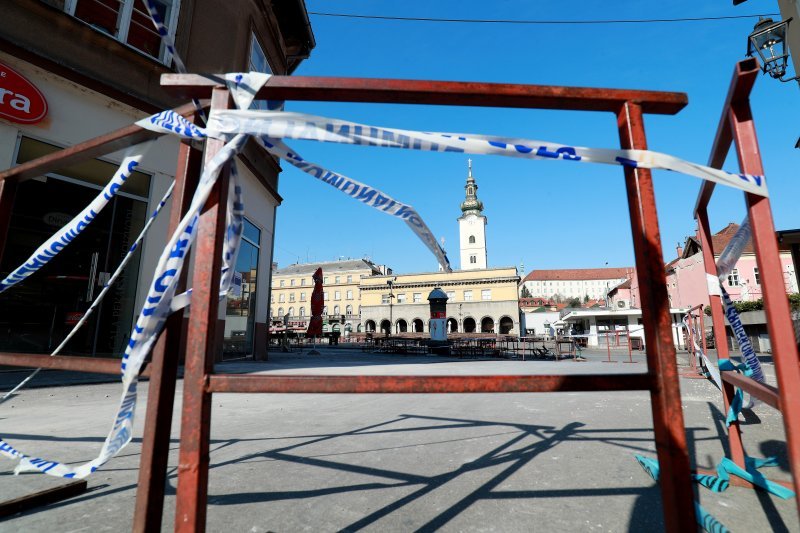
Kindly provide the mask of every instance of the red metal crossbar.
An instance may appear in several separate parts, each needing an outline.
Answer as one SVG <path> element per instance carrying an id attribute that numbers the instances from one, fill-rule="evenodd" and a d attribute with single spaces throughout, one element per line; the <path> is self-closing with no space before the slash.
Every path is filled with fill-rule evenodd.
<path id="1" fill-rule="evenodd" d="M 727 413 L 734 394 L 734 385 L 774 407 L 781 410 L 785 431 L 789 464 L 794 480 L 800 471 L 800 409 L 785 409 L 800 389 L 800 371 L 798 351 L 785 286 L 769 199 L 745 192 L 744 197 L 752 233 L 752 238 L 761 280 L 768 331 L 771 343 L 778 384 L 778 389 L 758 383 L 749 378 L 729 372 L 722 372 L 724 406 Z M 735 145 L 741 173 L 764 175 L 749 99 L 749 96 L 759 71 L 757 59 L 748 59 L 737 62 L 709 159 L 709 166 L 721 168 L 732 144 Z M 707 208 L 715 187 L 713 183 L 705 181 L 701 186 L 695 209 L 706 273 L 716 278 L 717 273 Z M 729 355 L 725 322 L 720 295 L 710 294 L 710 304 L 718 359 L 727 359 Z M 745 467 L 745 453 L 738 421 L 733 421 L 728 431 L 730 458 L 740 466 Z M 800 494 L 795 483 L 795 497 L 800 513 Z"/>

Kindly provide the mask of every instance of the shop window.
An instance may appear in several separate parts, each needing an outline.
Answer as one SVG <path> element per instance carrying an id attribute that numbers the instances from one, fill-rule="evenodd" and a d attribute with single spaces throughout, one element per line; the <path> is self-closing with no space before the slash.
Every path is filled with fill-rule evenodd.
<path id="1" fill-rule="evenodd" d="M 236 275 L 240 275 L 242 279 L 241 289 L 239 293 L 229 293 L 226 304 L 226 312 L 223 349 L 223 359 L 228 358 L 246 356 L 253 353 L 253 347 L 255 328 L 258 272 L 260 245 L 260 231 L 255 225 L 245 218 L 243 222 L 244 228 L 239 252 L 235 266 Z M 279 302 L 284 302 L 284 294 L 279 294 Z M 293 303 L 295 295 L 290 293 L 289 301 Z M 294 315 L 294 308 L 290 306 L 288 314 Z M 279 308 L 279 315 L 283 316 L 282 308 Z"/>
<path id="2" fill-rule="evenodd" d="M 144 0 L 66 0 L 64 9 L 68 13 L 85 22 L 91 26 L 132 47 L 165 63 L 171 59 L 163 46 L 162 41 L 151 20 Z M 172 37 L 175 33 L 178 11 L 178 0 L 151 0 Z"/>

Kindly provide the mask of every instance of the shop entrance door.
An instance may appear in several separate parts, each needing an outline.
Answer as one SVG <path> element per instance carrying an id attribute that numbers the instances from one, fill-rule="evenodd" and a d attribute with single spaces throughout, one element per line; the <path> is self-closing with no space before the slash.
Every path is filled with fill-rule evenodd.
<path id="1" fill-rule="evenodd" d="M 147 202 L 129 193 L 119 193 L 81 234 L 45 266 L 23 281 L 0 294 L 0 350 L 12 352 L 51 353 L 67 335 L 102 289 L 142 228 L 146 216 Z M 0 276 L 5 277 L 12 270 L 24 262 L 37 247 L 82 210 L 99 193 L 99 185 L 65 176 L 49 175 L 21 183 L 14 204 L 6 249 L 0 268 Z M 66 346 L 61 353 L 65 355 L 120 357 L 131 331 L 138 277 L 140 251 L 134 257 L 92 318 Z"/>

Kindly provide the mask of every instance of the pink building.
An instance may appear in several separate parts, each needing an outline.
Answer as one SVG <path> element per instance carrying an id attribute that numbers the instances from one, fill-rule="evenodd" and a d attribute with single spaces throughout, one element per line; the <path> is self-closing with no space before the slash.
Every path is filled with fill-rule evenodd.
<path id="1" fill-rule="evenodd" d="M 700 304 L 709 305 L 708 291 L 700 241 L 697 237 L 687 237 L 684 248 L 677 247 L 678 257 L 666 264 L 666 275 L 670 306 L 676 308 L 689 308 Z M 734 301 L 750 301 L 762 298 L 760 278 L 752 244 L 748 242 L 741 257 L 730 274 L 724 282 L 724 288 Z M 780 244 L 780 258 L 787 293 L 799 292 L 789 245 Z M 711 237 L 716 259 L 739 228 L 736 223 L 729 223 L 726 227 Z"/>

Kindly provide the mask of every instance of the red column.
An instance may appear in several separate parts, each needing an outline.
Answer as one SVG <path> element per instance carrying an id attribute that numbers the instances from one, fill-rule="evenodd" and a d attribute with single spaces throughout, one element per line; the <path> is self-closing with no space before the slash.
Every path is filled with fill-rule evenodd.
<path id="1" fill-rule="evenodd" d="M 142 451 L 136 496 L 133 531 L 144 532 L 160 530 L 161 526 L 175 391 L 183 325 L 183 311 L 171 315 L 153 351 L 144 430 L 142 440 Z M 168 235 L 172 234 L 187 211 L 196 188 L 201 168 L 202 152 L 193 149 L 188 141 L 183 141 L 179 147 L 178 163 L 171 205 Z M 184 269 L 178 287 L 178 292 L 184 291 L 188 269 Z"/>
<path id="2" fill-rule="evenodd" d="M 211 395 L 205 388 L 207 377 L 212 372 L 216 342 L 223 241 L 225 228 L 225 214 L 229 180 L 229 171 L 223 169 L 201 213 L 196 241 L 192 299 L 188 328 L 184 377 L 183 402 L 175 522 L 175 531 L 205 531 L 209 458 L 209 439 L 211 416 Z M 223 109 L 229 107 L 229 93 L 225 88 L 218 87 L 213 90 L 211 109 Z M 206 165 L 225 144 L 220 140 L 208 139 L 206 143 L 205 160 Z"/>
<path id="3" fill-rule="evenodd" d="M 675 532 L 696 530 L 692 485 L 677 370 L 676 355 L 672 337 L 666 281 L 652 179 L 650 170 L 625 166 L 624 170 L 643 316 L 648 366 L 648 372 L 656 383 L 651 395 L 655 440 L 661 471 L 659 482 L 662 498 L 666 530 Z M 641 107 L 628 101 L 618 112 L 617 120 L 622 149 L 647 149 Z"/>
<path id="4" fill-rule="evenodd" d="M 776 371 L 787 444 L 787 454 L 793 477 L 800 474 L 800 411 L 792 408 L 796 401 L 796 395 L 800 389 L 800 367 L 798 363 L 798 353 L 784 281 L 769 199 L 748 193 L 745 197 L 761 281 L 768 330 L 770 337 Z M 760 175 L 764 174 L 754 125 L 748 100 L 732 102 L 729 115 L 741 173 Z M 795 482 L 796 499 L 800 513 L 800 493 Z"/>

